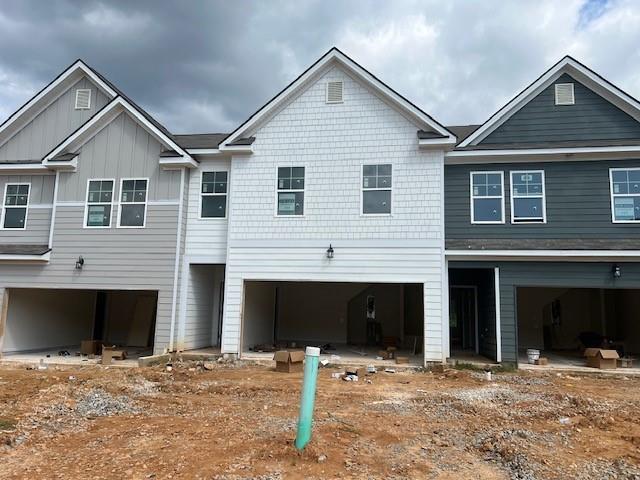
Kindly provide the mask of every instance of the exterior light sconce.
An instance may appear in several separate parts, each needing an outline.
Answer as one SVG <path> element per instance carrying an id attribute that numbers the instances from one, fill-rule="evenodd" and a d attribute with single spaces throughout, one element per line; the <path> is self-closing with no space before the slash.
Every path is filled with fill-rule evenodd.
<path id="1" fill-rule="evenodd" d="M 329 248 L 326 251 L 326 258 L 328 259 L 332 259 L 334 256 L 334 250 L 331 244 L 330 244 Z"/>
<path id="2" fill-rule="evenodd" d="M 612 270 L 612 275 L 614 279 L 620 278 L 621 276 L 621 269 L 619 265 L 613 265 Z"/>
<path id="3" fill-rule="evenodd" d="M 80 270 L 82 269 L 85 262 L 83 257 L 81 256 L 79 256 L 75 263 L 75 269 Z"/>

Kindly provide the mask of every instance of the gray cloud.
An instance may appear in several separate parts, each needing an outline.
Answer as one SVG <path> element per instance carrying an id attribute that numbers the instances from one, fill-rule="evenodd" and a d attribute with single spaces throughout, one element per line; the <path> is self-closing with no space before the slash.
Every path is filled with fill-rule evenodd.
<path id="1" fill-rule="evenodd" d="M 595 0 L 558 2 L 554 0 L 532 2 L 402 1 L 196 1 L 180 2 L 138 1 L 3 1 L 0 11 L 0 116 L 6 117 L 77 57 L 86 60 L 176 133 L 230 131 L 334 44 L 445 124 L 479 123 L 564 54 L 572 53 L 633 95 L 640 95 L 639 43 L 640 37 L 640 6 L 636 2 Z"/>

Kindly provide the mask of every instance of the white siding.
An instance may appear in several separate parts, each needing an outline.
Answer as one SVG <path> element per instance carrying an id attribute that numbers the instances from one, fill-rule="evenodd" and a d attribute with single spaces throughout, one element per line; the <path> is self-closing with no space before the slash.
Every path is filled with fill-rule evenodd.
<path id="1" fill-rule="evenodd" d="M 425 284 L 425 359 L 443 361 L 442 313 L 443 244 L 442 151 L 419 151 L 417 143 L 417 126 L 334 65 L 304 91 L 257 129 L 253 155 L 233 157 L 230 178 L 231 192 L 222 352 L 240 352 L 243 280 L 298 280 L 419 283 Z M 365 163 L 391 163 L 393 167 L 392 215 L 384 217 L 360 216 L 361 168 Z M 276 170 L 278 166 L 305 166 L 305 216 L 296 218 L 275 216 Z M 344 81 L 344 104 L 329 104 L 325 102 L 326 81 Z M 324 252 L 331 242 L 335 250 L 335 259 L 328 261 Z"/>

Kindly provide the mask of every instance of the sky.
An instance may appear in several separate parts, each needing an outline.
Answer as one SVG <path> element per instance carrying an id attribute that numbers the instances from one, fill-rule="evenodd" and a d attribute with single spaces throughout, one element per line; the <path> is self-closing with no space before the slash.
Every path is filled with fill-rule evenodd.
<path id="1" fill-rule="evenodd" d="M 0 9 L 0 118 L 5 119 L 78 57 L 99 71 L 174 133 L 230 132 L 334 45 L 446 126 L 480 123 L 567 53 L 573 56 L 632 95 L 640 98 L 640 0 L 625 0 L 477 0 L 451 0 L 337 1 L 331 0 L 139 1 L 3 0 Z"/>

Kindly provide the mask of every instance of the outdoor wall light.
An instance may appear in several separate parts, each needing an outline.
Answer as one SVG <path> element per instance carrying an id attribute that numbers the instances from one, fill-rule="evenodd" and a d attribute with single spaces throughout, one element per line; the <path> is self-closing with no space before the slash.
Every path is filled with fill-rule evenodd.
<path id="1" fill-rule="evenodd" d="M 75 263 L 75 269 L 79 270 L 83 268 L 84 262 L 85 262 L 83 257 L 81 256 L 79 256 Z"/>
<path id="2" fill-rule="evenodd" d="M 612 270 L 612 275 L 614 279 L 616 278 L 620 278 L 621 276 L 621 269 L 619 265 L 613 265 Z"/>
<path id="3" fill-rule="evenodd" d="M 326 255 L 327 259 L 332 259 L 334 256 L 334 248 L 333 250 L 331 243 L 329 247 L 326 251 Z"/>

